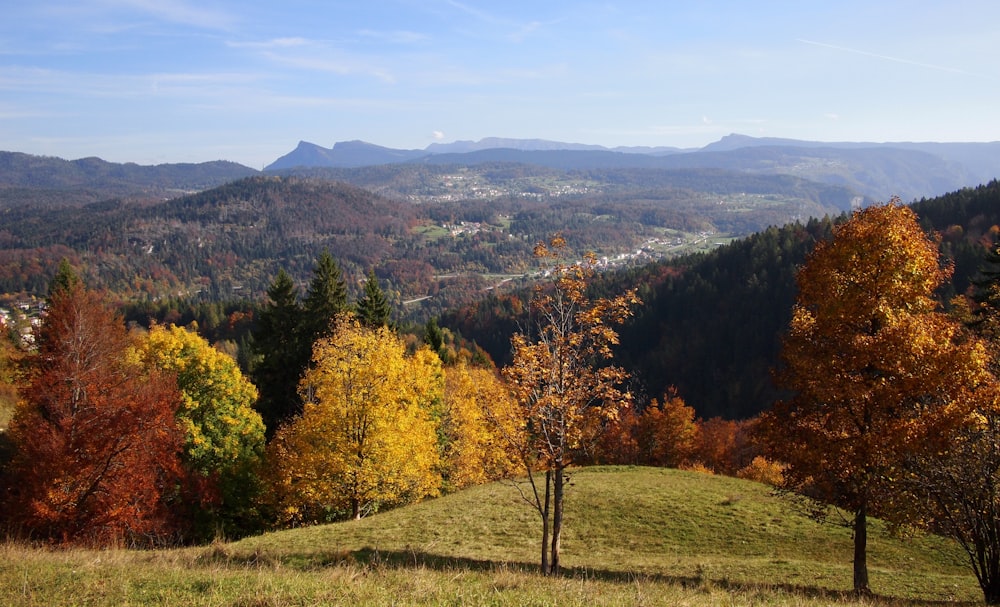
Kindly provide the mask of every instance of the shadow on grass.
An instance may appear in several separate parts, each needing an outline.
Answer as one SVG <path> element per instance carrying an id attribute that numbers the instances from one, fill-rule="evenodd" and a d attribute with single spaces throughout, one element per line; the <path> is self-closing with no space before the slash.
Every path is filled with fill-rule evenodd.
<path id="1" fill-rule="evenodd" d="M 815 599 L 847 602 L 860 598 L 851 591 L 838 591 L 811 586 L 773 583 L 748 583 L 698 576 L 676 576 L 654 573 L 642 573 L 583 568 L 567 568 L 558 573 L 561 577 L 575 579 L 587 579 L 626 584 L 633 584 L 637 581 L 648 581 L 678 585 L 686 589 L 715 588 L 731 592 L 752 592 L 763 588 Z M 491 571 L 504 570 L 539 575 L 539 567 L 537 563 L 494 561 L 438 555 L 418 550 L 394 551 L 379 550 L 367 547 L 349 553 L 356 564 L 369 567 L 424 568 L 439 571 Z M 929 605 L 969 606 L 982 604 L 977 602 L 932 601 L 900 598 L 875 594 L 862 597 L 869 604 L 904 605 L 922 606 Z M 343 563 L 347 559 L 337 559 L 337 563 Z"/>

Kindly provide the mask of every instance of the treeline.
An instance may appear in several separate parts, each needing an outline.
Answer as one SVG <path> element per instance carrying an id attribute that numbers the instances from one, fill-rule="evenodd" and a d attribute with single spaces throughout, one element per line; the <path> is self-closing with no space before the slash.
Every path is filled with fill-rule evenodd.
<path id="1" fill-rule="evenodd" d="M 269 528 L 325 522 L 360 516 L 534 468 L 542 457 L 529 440 L 529 409 L 519 409 L 510 386 L 480 349 L 469 348 L 431 321 L 414 335 L 391 327 L 392 308 L 371 272 L 358 298 L 351 303 L 338 263 L 326 252 L 317 260 L 307 289 L 302 294 L 283 270 L 271 281 L 266 302 L 250 317 L 237 308 L 201 307 L 145 327 L 129 326 L 111 301 L 85 285 L 65 260 L 49 286 L 45 312 L 29 340 L 20 328 L 0 325 L 0 502 L 8 535 L 58 544 L 104 545 L 122 543 L 142 546 L 206 541 L 220 533 L 232 538 Z M 560 461 L 692 466 L 732 474 L 749 462 L 746 426 L 720 420 L 701 421 L 674 395 L 663 405 L 622 402 L 622 415 L 585 427 L 588 437 L 563 455 Z M 237 349 L 230 338 L 212 342 L 204 334 L 234 337 L 240 326 L 248 330 Z"/>

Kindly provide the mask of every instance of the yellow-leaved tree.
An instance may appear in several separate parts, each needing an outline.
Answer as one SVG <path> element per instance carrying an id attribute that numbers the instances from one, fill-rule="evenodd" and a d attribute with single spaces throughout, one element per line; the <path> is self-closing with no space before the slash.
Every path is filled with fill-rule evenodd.
<path id="1" fill-rule="evenodd" d="M 559 567 L 566 470 L 586 448 L 593 446 L 607 421 L 617 418 L 620 410 L 631 402 L 631 394 L 619 390 L 627 375 L 620 367 L 606 364 L 612 357 L 612 347 L 618 343 L 618 335 L 614 327 L 631 315 L 631 307 L 639 302 L 633 290 L 613 298 L 591 298 L 587 292 L 588 284 L 595 271 L 597 259 L 588 253 L 580 263 L 571 263 L 564 259 L 565 239 L 556 236 L 548 245 L 538 244 L 534 254 L 545 263 L 551 263 L 552 281 L 537 288 L 530 306 L 534 321 L 531 334 L 518 333 L 512 337 L 513 361 L 502 370 L 518 407 L 521 429 L 515 436 L 514 449 L 519 452 L 531 486 L 529 501 L 542 519 L 541 569 L 544 574 L 558 573 Z M 533 473 L 544 470 L 544 486 L 538 487 Z"/>
<path id="2" fill-rule="evenodd" d="M 833 240 L 818 245 L 797 276 L 799 292 L 782 352 L 784 367 L 778 371 L 779 383 L 794 394 L 761 418 L 760 429 L 769 457 L 789 465 L 783 472 L 784 486 L 847 510 L 854 534 L 854 591 L 861 594 L 870 592 L 867 564 L 867 517 L 872 513 L 889 515 L 905 504 L 898 483 L 904 462 L 921 450 L 941 450 L 951 427 L 961 422 L 969 412 L 971 390 L 987 379 L 985 350 L 979 342 L 961 339 L 958 324 L 939 310 L 934 293 L 950 273 L 939 261 L 938 244 L 921 229 L 912 210 L 894 201 L 860 210 L 835 230 Z"/>
<path id="3" fill-rule="evenodd" d="M 268 447 L 269 474 L 279 523 L 287 525 L 317 523 L 346 517 L 359 518 L 382 507 L 415 501 L 438 493 L 441 482 L 434 408 L 440 406 L 443 393 L 443 375 L 439 358 L 425 348 L 407 357 L 405 344 L 389 327 L 367 328 L 349 316 L 338 320 L 334 334 L 315 343 L 312 364 L 299 386 L 305 403 L 302 415 L 280 429 Z"/>
<path id="4" fill-rule="evenodd" d="M 455 490 L 505 477 L 517 469 L 519 463 L 506 446 L 510 443 L 504 438 L 514 431 L 513 415 L 504 415 L 505 427 L 496 419 L 499 411 L 514 412 L 514 404 L 506 386 L 493 369 L 472 366 L 461 360 L 447 369 L 441 433 L 444 438 L 444 478 L 449 489 Z M 490 412 L 494 417 L 491 421 Z"/>
<path id="5" fill-rule="evenodd" d="M 221 531 L 230 536 L 255 530 L 258 524 L 254 504 L 258 487 L 257 472 L 264 451 L 265 431 L 261 417 L 254 408 L 258 394 L 253 384 L 244 376 L 234 358 L 215 348 L 193 330 L 181 327 L 157 325 L 135 338 L 135 353 L 143 363 L 175 375 L 183 401 L 175 416 L 184 434 L 183 460 L 188 469 L 213 487 L 211 492 L 200 492 L 203 499 L 198 517 L 202 533 L 212 534 Z"/>

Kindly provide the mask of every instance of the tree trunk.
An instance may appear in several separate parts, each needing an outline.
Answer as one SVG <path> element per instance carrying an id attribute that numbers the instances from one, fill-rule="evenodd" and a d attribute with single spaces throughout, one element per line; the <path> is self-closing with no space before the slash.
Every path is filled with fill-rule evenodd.
<path id="1" fill-rule="evenodd" d="M 546 470 L 545 479 L 545 490 L 544 503 L 541 512 L 540 511 L 543 526 L 542 531 L 541 554 L 541 571 L 544 576 L 550 574 L 548 558 L 549 542 L 549 519 L 552 470 Z"/>
<path id="2" fill-rule="evenodd" d="M 981 582 L 981 586 L 984 596 L 984 602 L 989 605 L 1000 605 L 1000 579 L 993 578 L 989 580 L 985 580 Z"/>
<path id="3" fill-rule="evenodd" d="M 871 594 L 869 582 L 867 563 L 867 503 L 864 499 L 855 513 L 854 526 L 854 547 L 853 578 L 854 592 L 858 595 L 867 595 Z"/>
<path id="4" fill-rule="evenodd" d="M 359 499 L 355 497 L 351 499 L 352 513 L 353 519 L 357 520 L 361 519 L 361 503 Z"/>
<path id="5" fill-rule="evenodd" d="M 559 560 L 561 544 L 561 531 L 563 515 L 564 479 L 563 466 L 558 466 L 554 472 L 553 513 L 553 525 L 551 545 L 551 552 L 550 569 L 552 574 L 557 574 L 559 571 Z"/>

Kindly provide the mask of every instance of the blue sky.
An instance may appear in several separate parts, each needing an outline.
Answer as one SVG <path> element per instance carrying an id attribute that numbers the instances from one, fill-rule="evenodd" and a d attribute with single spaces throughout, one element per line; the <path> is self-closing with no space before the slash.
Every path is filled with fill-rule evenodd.
<path id="1" fill-rule="evenodd" d="M 0 149 L 74 159 L 89 156 L 148 164 L 227 159 L 260 169 L 304 140 L 328 147 L 337 141 L 359 139 L 395 148 L 422 148 L 431 143 L 488 137 L 537 138 L 589 144 L 697 147 L 731 133 L 828 141 L 1000 141 L 1000 2 L 844 1 L 690 1 L 614 2 L 431 0 L 298 1 L 214 0 L 4 0 L 0 22 Z"/>

